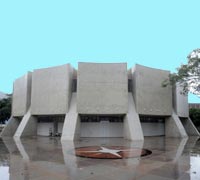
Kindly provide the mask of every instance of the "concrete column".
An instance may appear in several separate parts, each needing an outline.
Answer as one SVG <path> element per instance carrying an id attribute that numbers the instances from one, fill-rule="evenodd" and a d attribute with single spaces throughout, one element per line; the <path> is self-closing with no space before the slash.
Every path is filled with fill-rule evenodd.
<path id="1" fill-rule="evenodd" d="M 20 120 L 16 118 L 12 117 L 11 117 L 8 122 L 7 124 L 2 131 L 0 135 L 0 137 L 12 137 L 15 133 L 20 123 Z"/>
<path id="2" fill-rule="evenodd" d="M 66 114 L 63 127 L 62 135 L 61 140 L 74 140 L 79 138 L 80 136 L 80 120 L 79 116 L 77 112 L 77 104 L 76 97 L 77 97 L 76 93 L 73 93 L 70 105 L 69 112 Z"/>
<path id="3" fill-rule="evenodd" d="M 125 117 L 124 120 L 124 138 L 131 140 L 144 140 L 143 132 L 142 129 L 140 121 L 139 116 L 136 111 L 135 106 L 135 102 L 134 104 L 132 93 L 128 93 L 128 112 Z"/>
<path id="4" fill-rule="evenodd" d="M 171 116 L 167 118 L 166 117 L 165 126 L 165 136 L 168 137 L 172 137 L 183 138 L 188 137 L 188 136 L 179 118 L 177 114 L 173 111 L 172 116 Z"/>
<path id="5" fill-rule="evenodd" d="M 30 110 L 30 108 L 27 113 L 24 116 L 14 136 L 16 138 L 24 137 L 29 136 L 33 136 L 37 135 L 37 118 L 31 115 Z"/>

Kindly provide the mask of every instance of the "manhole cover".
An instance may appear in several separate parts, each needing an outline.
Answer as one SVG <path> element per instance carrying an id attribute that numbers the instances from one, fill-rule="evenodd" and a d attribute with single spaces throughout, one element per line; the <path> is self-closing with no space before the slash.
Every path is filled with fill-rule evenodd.
<path id="1" fill-rule="evenodd" d="M 150 155 L 152 153 L 150 150 L 144 149 L 135 148 L 131 148 L 124 146 L 88 146 L 86 147 L 80 147 L 75 149 L 75 152 L 76 156 L 91 158 L 104 159 L 118 159 L 129 158 L 133 158 Z"/>

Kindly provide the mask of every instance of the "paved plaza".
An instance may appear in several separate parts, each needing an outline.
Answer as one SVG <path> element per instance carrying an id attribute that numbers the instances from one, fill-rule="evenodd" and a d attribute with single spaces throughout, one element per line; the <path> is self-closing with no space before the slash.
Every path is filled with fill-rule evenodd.
<path id="1" fill-rule="evenodd" d="M 142 141 L 129 141 L 122 138 L 83 138 L 78 141 L 65 141 L 61 142 L 59 138 L 37 137 L 36 138 L 18 139 L 9 138 L 0 140 L 0 172 L 1 180 L 11 179 L 12 180 L 67 180 L 132 180 L 136 179 L 143 180 L 168 180 L 172 179 L 185 180 L 196 180 L 200 179 L 200 149 L 199 151 L 200 141 L 196 138 L 185 139 L 158 137 L 149 137 Z M 112 146 L 127 147 L 137 149 L 143 148 L 151 150 L 153 153 L 147 156 L 121 159 L 99 159 L 79 157 L 75 155 L 75 149 L 79 147 L 87 147 L 90 146 L 101 146 L 105 147 Z"/>

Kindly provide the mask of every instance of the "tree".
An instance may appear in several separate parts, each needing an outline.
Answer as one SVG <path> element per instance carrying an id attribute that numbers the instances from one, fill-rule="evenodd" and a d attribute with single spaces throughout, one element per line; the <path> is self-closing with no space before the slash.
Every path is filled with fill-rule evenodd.
<path id="1" fill-rule="evenodd" d="M 187 56 L 188 62 L 187 64 L 183 64 L 178 68 L 177 69 L 177 73 L 170 74 L 169 80 L 165 80 L 163 83 L 163 85 L 164 87 L 170 84 L 173 85 L 177 83 L 179 83 L 183 88 L 183 93 L 187 93 L 190 92 L 197 95 L 199 98 L 200 96 L 200 49 L 195 49 Z"/>
<path id="2" fill-rule="evenodd" d="M 8 98 L 3 98 L 5 99 L 0 100 L 0 124 L 4 124 L 6 120 L 8 120 L 10 118 L 11 114 L 11 100 L 12 102 L 11 98 L 12 99 L 11 95 L 9 95 Z"/>
<path id="3" fill-rule="evenodd" d="M 191 119 L 196 127 L 200 127 L 200 109 L 193 108 L 189 110 L 189 114 Z"/>

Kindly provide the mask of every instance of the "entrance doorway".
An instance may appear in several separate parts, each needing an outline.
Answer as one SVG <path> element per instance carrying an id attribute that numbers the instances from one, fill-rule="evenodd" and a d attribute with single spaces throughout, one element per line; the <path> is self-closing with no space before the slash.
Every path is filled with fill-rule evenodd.
<path id="1" fill-rule="evenodd" d="M 108 116 L 104 115 L 80 115 L 81 121 L 81 137 L 123 137 L 123 116 L 119 115 Z"/>
<path id="2" fill-rule="evenodd" d="M 165 117 L 155 116 L 148 116 L 140 115 L 140 120 L 144 136 L 164 136 L 165 134 Z"/>
<path id="3" fill-rule="evenodd" d="M 60 116 L 62 115 L 58 116 L 39 116 L 37 117 L 38 121 L 37 128 L 37 135 L 42 136 L 61 136 L 62 132 L 62 130 L 64 122 L 64 116 Z"/>

